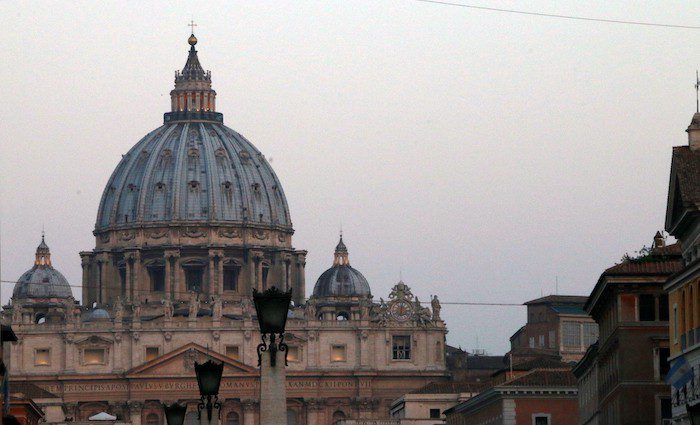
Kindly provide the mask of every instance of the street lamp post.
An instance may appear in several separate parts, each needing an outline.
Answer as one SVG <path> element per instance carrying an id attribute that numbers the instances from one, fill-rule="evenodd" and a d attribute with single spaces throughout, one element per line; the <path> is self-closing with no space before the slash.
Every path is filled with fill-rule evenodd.
<path id="1" fill-rule="evenodd" d="M 221 405 L 218 401 L 218 395 L 224 364 L 222 363 L 215 363 L 211 359 L 201 364 L 195 362 L 195 370 L 201 398 L 198 408 L 200 419 L 201 417 L 201 412 L 205 407 L 207 411 L 207 422 L 211 424 L 213 408 L 220 410 Z"/>
<path id="2" fill-rule="evenodd" d="M 253 297 L 261 334 L 261 343 L 257 346 L 258 362 L 261 372 L 260 399 L 260 425 L 286 425 L 286 390 L 285 385 L 286 377 L 284 368 L 287 364 L 288 347 L 284 340 L 284 334 L 291 298 L 291 288 L 286 292 L 282 292 L 274 286 L 261 293 L 253 288 Z M 270 357 L 269 361 L 263 361 L 263 355 L 266 351 Z M 284 356 L 284 364 L 278 365 L 281 361 L 278 357 Z"/>
<path id="3" fill-rule="evenodd" d="M 195 369 L 200 395 L 200 402 L 198 405 L 199 418 L 202 423 L 211 424 L 214 408 L 219 412 L 221 405 L 218 399 L 218 395 L 224 364 L 208 360 L 201 364 L 195 362 Z M 187 406 L 176 402 L 170 405 L 163 404 L 163 407 L 168 425 L 183 425 L 187 409 Z M 201 413 L 205 408 L 207 412 L 207 418 L 206 422 L 202 420 Z"/>

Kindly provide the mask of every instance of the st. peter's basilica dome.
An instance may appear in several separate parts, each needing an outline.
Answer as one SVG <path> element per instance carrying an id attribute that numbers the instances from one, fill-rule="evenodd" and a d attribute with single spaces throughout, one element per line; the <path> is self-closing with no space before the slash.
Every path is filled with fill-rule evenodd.
<path id="1" fill-rule="evenodd" d="M 109 229 L 135 227 L 152 224 L 232 224 L 236 222 L 291 229 L 291 221 L 287 202 L 279 180 L 263 155 L 245 138 L 233 130 L 223 125 L 223 114 L 215 112 L 215 92 L 211 87 L 211 74 L 200 65 L 195 48 L 197 41 L 193 35 L 188 41 L 191 46 L 186 64 L 181 72 L 176 72 L 175 87 L 171 94 L 171 112 L 165 114 L 165 124 L 149 133 L 125 154 L 110 178 L 104 191 L 98 212 L 95 231 L 101 232 Z"/>

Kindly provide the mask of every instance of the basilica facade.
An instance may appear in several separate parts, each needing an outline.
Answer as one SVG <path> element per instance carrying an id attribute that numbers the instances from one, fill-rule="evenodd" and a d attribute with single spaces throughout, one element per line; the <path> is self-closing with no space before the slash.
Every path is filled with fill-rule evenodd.
<path id="1" fill-rule="evenodd" d="M 264 290 L 272 286 L 293 291 L 293 304 L 288 314 L 286 341 L 289 345 L 287 374 L 288 424 L 331 424 L 343 419 L 387 419 L 392 400 L 427 383 L 448 379 L 445 363 L 445 328 L 437 298 L 424 307 L 402 281 L 396 284 L 386 299 L 375 300 L 366 277 L 350 265 L 349 253 L 341 234 L 330 268 L 319 277 L 309 298 L 305 292 L 305 251 L 292 247 L 293 226 L 282 185 L 262 153 L 248 140 L 223 124 L 223 115 L 217 111 L 211 76 L 199 63 L 193 34 L 185 67 L 175 74 L 175 86 L 171 93 L 171 111 L 164 114 L 164 124 L 146 135 L 122 158 L 103 191 L 94 232 L 95 248 L 79 253 L 82 261 L 82 300 L 75 300 L 69 282 L 52 266 L 50 249 L 42 236 L 33 266 L 17 280 L 10 303 L 3 310 L 3 321 L 11 324 L 19 339 L 11 348 L 12 384 L 15 388 L 33 388 L 48 423 L 81 422 L 103 412 L 117 417 L 118 421 L 135 424 L 165 424 L 161 403 L 177 401 L 188 404 L 187 424 L 196 424 L 196 408 L 199 398 L 193 365 L 210 357 L 225 364 L 220 393 L 222 423 L 251 425 L 259 423 L 259 373 L 256 347 L 261 340 L 251 298 L 252 289 Z"/>

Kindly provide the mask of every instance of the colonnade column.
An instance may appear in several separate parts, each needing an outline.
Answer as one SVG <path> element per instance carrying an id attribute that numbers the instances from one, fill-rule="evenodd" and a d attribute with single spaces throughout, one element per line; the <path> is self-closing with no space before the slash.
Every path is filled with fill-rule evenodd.
<path id="1" fill-rule="evenodd" d="M 304 301 L 305 283 L 305 269 L 306 251 L 302 251 L 297 254 L 298 282 L 295 288 L 296 296 L 293 292 L 293 298 L 296 304 L 300 304 Z"/>
<path id="2" fill-rule="evenodd" d="M 222 296 L 224 292 L 224 279 L 223 266 L 224 260 L 223 251 L 222 254 L 217 264 L 217 273 L 218 277 L 217 284 L 217 291 L 219 296 Z"/>
<path id="3" fill-rule="evenodd" d="M 141 264 L 141 258 L 140 251 L 134 251 L 132 255 L 133 260 L 132 287 L 132 291 L 133 293 L 132 300 L 140 300 L 142 295 L 145 293 L 142 287 L 144 283 L 143 278 L 141 274 L 143 268 Z"/>
<path id="4" fill-rule="evenodd" d="M 91 257 L 89 254 L 81 255 L 82 279 L 82 287 L 88 289 L 82 293 L 82 305 L 90 305 L 91 303 L 90 296 L 91 292 L 89 282 L 89 274 L 91 261 Z"/>
<path id="5" fill-rule="evenodd" d="M 172 266 L 173 268 L 171 257 L 172 259 L 171 251 L 165 251 L 164 256 L 164 295 L 167 300 L 171 300 L 172 298 L 171 291 L 172 293 Z"/>
<path id="6" fill-rule="evenodd" d="M 261 251 L 250 251 L 253 258 L 254 270 L 254 279 L 252 282 L 252 287 L 255 288 L 259 291 L 263 291 L 264 289 L 262 286 L 262 269 L 264 257 L 264 253 Z"/>
<path id="7" fill-rule="evenodd" d="M 281 281 L 284 286 L 280 289 L 286 290 L 285 291 L 289 289 L 291 284 L 290 279 L 291 254 L 287 253 L 283 253 L 281 256 L 282 264 L 282 277 Z"/>
<path id="8" fill-rule="evenodd" d="M 131 254 L 125 255 L 125 301 L 130 302 L 132 298 L 131 299 L 132 275 L 132 267 L 133 259 Z"/>

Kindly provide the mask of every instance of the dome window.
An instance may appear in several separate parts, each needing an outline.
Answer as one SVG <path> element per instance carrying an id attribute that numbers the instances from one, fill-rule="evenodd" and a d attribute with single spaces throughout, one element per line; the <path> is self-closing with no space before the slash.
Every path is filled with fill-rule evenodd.
<path id="1" fill-rule="evenodd" d="M 188 156 L 192 158 L 198 158 L 199 156 L 199 150 L 196 148 L 190 148 L 188 151 Z"/>
<path id="2" fill-rule="evenodd" d="M 162 192 L 165 190 L 165 184 L 163 182 L 160 182 L 156 183 L 155 187 L 157 191 Z"/>
<path id="3" fill-rule="evenodd" d="M 138 191 L 138 187 L 137 186 L 133 184 L 130 184 L 126 187 L 128 187 L 129 191 L 133 192 Z"/>
<path id="4" fill-rule="evenodd" d="M 189 184 L 190 190 L 195 191 L 200 187 L 200 183 L 198 181 L 192 180 L 194 181 L 190 181 Z"/>

